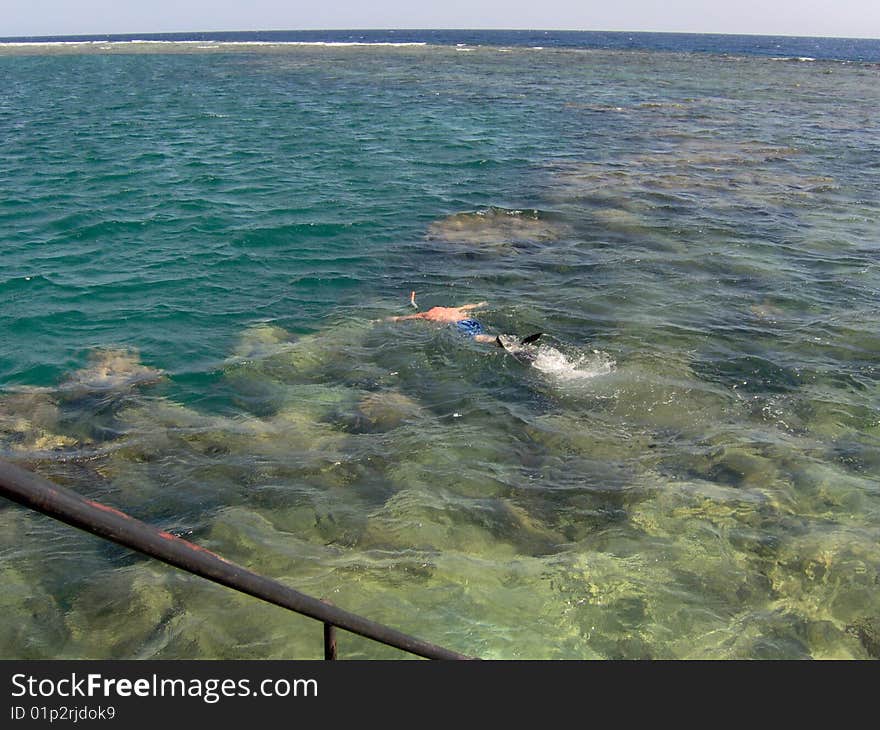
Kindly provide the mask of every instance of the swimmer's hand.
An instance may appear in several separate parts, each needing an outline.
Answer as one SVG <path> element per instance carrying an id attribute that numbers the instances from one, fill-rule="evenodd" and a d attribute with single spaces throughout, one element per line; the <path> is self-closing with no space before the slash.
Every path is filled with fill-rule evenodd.
<path id="1" fill-rule="evenodd" d="M 466 304 L 457 308 L 461 310 L 466 311 L 482 308 L 488 306 L 488 301 L 482 301 L 477 303 L 471 304 Z"/>

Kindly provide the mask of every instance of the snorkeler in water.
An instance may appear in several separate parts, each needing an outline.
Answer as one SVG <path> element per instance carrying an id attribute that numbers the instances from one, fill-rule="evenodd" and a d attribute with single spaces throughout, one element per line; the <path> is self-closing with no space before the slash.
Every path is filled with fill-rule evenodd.
<path id="1" fill-rule="evenodd" d="M 461 332 L 471 337 L 478 342 L 490 343 L 496 341 L 496 336 L 486 334 L 481 323 L 477 320 L 470 317 L 469 312 L 487 306 L 487 301 L 471 304 L 467 304 L 457 307 L 444 307 L 436 306 L 426 311 L 408 315 L 389 317 L 390 321 L 421 319 L 443 323 L 453 324 Z M 415 302 L 413 296 L 410 303 Z"/>
<path id="2" fill-rule="evenodd" d="M 456 307 L 444 307 L 436 306 L 426 311 L 413 314 L 389 317 L 388 321 L 395 321 L 421 319 L 454 325 L 458 331 L 472 338 L 477 342 L 486 343 L 493 343 L 510 352 L 514 352 L 511 341 L 502 339 L 503 335 L 492 335 L 485 332 L 481 323 L 470 316 L 470 312 L 489 305 L 484 301 L 472 304 L 467 304 Z M 543 333 L 535 333 L 516 342 L 517 346 L 533 344 Z M 417 307 L 415 300 L 415 292 L 411 292 L 410 305 Z"/>

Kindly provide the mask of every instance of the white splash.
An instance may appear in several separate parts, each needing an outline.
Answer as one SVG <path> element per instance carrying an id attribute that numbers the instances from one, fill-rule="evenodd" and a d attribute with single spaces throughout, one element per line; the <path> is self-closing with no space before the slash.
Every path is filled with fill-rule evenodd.
<path id="1" fill-rule="evenodd" d="M 587 353 L 583 353 L 573 357 L 569 357 L 559 350 L 549 345 L 542 345 L 537 348 L 537 352 L 532 364 L 534 368 L 553 377 L 559 381 L 567 382 L 585 380 L 610 373 L 614 370 L 615 362 L 607 354 L 597 350 Z"/>

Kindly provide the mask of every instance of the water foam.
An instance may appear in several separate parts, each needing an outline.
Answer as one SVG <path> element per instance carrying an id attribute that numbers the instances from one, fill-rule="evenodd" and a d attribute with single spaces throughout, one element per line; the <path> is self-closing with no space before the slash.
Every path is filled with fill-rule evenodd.
<path id="1" fill-rule="evenodd" d="M 534 368 L 560 381 L 567 382 L 587 380 L 599 376 L 609 374 L 614 370 L 615 362 L 605 353 L 598 350 L 569 357 L 561 351 L 549 345 L 542 345 L 537 348 L 537 352 L 532 364 Z"/>

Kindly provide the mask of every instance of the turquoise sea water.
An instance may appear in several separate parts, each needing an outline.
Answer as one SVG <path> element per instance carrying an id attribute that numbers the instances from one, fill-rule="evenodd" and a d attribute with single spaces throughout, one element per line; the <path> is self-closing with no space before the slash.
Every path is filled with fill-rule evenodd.
<path id="1" fill-rule="evenodd" d="M 198 43 L 0 47 L 2 160 L 0 164 L 0 452 L 6 457 L 306 592 L 453 649 L 490 658 L 863 658 L 880 656 L 880 374 L 878 224 L 880 69 L 874 64 L 652 51 L 488 46 L 246 46 Z M 10 505 L 0 511 L 4 657 L 298 658 L 321 655 L 318 624 L 189 577 Z M 531 365 L 437 325 L 383 320 L 407 312 L 413 289 L 420 307 L 487 301 L 479 319 L 491 333 L 547 333 Z M 342 656 L 397 657 L 390 649 L 344 635 Z"/>

